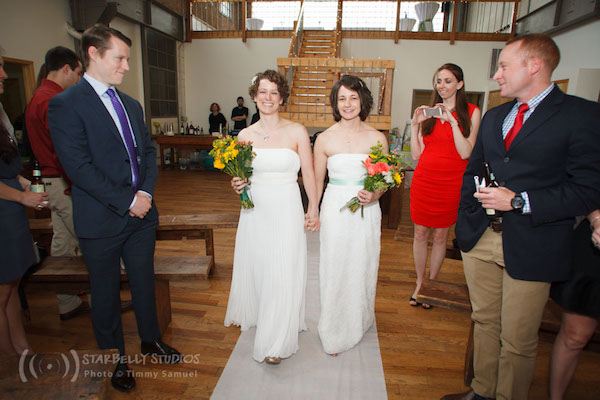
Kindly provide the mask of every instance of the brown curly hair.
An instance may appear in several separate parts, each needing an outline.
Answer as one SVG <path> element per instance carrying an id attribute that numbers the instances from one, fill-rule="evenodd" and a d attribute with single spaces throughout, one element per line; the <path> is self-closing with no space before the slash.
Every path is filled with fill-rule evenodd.
<path id="1" fill-rule="evenodd" d="M 249 88 L 249 94 L 252 99 L 254 99 L 258 92 L 258 87 L 261 80 L 266 79 L 273 83 L 277 84 L 278 91 L 280 96 L 283 101 L 282 105 L 286 105 L 287 101 L 289 97 L 289 86 L 287 81 L 285 77 L 279 73 L 273 70 L 266 70 L 266 71 L 257 73 L 254 77 L 252 85 Z"/>

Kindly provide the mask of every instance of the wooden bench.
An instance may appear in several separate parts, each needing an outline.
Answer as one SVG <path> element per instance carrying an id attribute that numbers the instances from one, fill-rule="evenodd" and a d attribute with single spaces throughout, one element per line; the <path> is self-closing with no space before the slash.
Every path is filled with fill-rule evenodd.
<path id="1" fill-rule="evenodd" d="M 435 280 L 425 280 L 423 283 L 417 296 L 417 301 L 439 307 L 468 312 L 472 311 L 467 285 L 463 284 L 457 284 Z M 557 334 L 560 328 L 562 308 L 555 302 L 551 299 L 548 299 L 541 322 L 540 331 L 543 332 Z M 465 356 L 464 377 L 465 386 L 470 386 L 473 376 L 473 336 L 474 324 L 472 320 L 471 323 Z M 600 342 L 600 328 L 599 326 L 591 340 L 594 344 Z"/>
<path id="2" fill-rule="evenodd" d="M 172 318 L 169 281 L 174 280 L 207 279 L 209 268 L 213 261 L 212 256 L 155 256 L 155 287 L 157 314 L 161 334 L 165 332 Z M 76 294 L 90 289 L 88 272 L 82 257 L 54 257 L 50 256 L 45 259 L 39 269 L 26 280 L 26 290 L 51 290 L 59 293 Z M 125 271 L 121 270 L 121 285 L 127 287 L 129 285 Z"/>
<path id="3" fill-rule="evenodd" d="M 206 255 L 211 257 L 211 262 L 209 268 L 209 274 L 214 266 L 214 250 L 213 229 L 222 228 L 232 228 L 237 227 L 239 214 L 230 214 L 210 214 L 188 215 L 165 215 L 159 217 L 159 225 L 156 232 L 158 241 L 159 240 L 204 239 L 206 246 Z M 35 241 L 44 245 L 49 249 L 52 236 L 52 230 L 51 219 L 29 219 L 30 229 Z"/>

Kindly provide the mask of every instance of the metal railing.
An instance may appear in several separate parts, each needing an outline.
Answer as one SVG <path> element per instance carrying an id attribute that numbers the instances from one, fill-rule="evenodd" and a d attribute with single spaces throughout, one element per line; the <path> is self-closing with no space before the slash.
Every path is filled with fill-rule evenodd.
<path id="1" fill-rule="evenodd" d="M 304 28 L 304 9 L 305 11 L 304 1 L 302 1 L 302 5 L 299 13 L 294 31 L 291 42 L 289 54 L 289 57 L 299 57 L 303 38 Z"/>

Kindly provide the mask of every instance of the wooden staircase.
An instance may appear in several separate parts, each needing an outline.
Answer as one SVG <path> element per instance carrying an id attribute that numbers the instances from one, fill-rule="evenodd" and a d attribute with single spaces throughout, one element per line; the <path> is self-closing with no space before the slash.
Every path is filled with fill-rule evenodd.
<path id="1" fill-rule="evenodd" d="M 304 31 L 300 52 L 300 57 L 325 58 L 335 57 L 335 42 L 336 38 L 335 31 L 312 31 Z"/>

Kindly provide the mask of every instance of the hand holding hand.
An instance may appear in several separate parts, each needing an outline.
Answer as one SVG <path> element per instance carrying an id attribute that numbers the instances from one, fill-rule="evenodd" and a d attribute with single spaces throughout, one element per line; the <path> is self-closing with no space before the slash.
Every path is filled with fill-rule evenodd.
<path id="1" fill-rule="evenodd" d="M 484 209 L 492 209 L 502 211 L 512 211 L 511 201 L 516 193 L 504 187 L 481 187 L 479 192 L 474 193 L 474 197 L 479 199 Z"/>
<path id="2" fill-rule="evenodd" d="M 305 220 L 304 229 L 305 229 L 311 232 L 317 232 L 320 227 L 320 223 L 318 209 L 316 210 L 311 210 L 310 207 L 308 211 L 305 215 Z"/>
<path id="3" fill-rule="evenodd" d="M 42 209 L 47 207 L 49 197 L 47 192 L 39 193 L 35 193 L 30 191 L 30 187 L 26 187 L 26 188 L 22 195 L 20 203 L 28 207 L 36 209 Z"/>
<path id="4" fill-rule="evenodd" d="M 152 199 L 146 194 L 138 191 L 135 195 L 136 199 L 134 206 L 129 210 L 129 215 L 133 217 L 137 217 L 143 219 L 148 212 L 152 206 Z"/>
<path id="5" fill-rule="evenodd" d="M 600 219 L 596 217 L 596 220 L 592 219 L 591 225 L 593 229 L 592 235 L 591 239 L 594 245 L 597 249 L 600 249 Z"/>
<path id="6" fill-rule="evenodd" d="M 247 186 L 248 184 L 247 185 L 248 180 L 246 179 L 242 179 L 238 177 L 233 177 L 231 181 L 231 185 L 234 190 L 237 194 L 242 194 L 243 190 L 243 188 Z"/>

